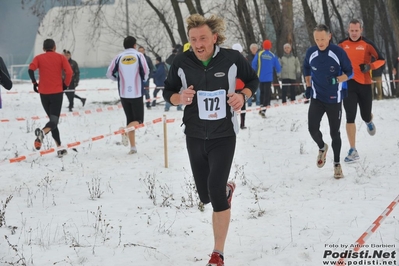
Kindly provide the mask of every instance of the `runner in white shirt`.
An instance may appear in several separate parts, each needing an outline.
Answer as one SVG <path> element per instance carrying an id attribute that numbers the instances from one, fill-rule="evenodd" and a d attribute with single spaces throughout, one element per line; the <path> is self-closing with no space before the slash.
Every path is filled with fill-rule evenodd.
<path id="1" fill-rule="evenodd" d="M 125 51 L 119 54 L 111 61 L 106 74 L 107 77 L 118 82 L 118 90 L 121 101 L 127 120 L 127 127 L 133 127 L 143 123 L 144 119 L 143 88 L 143 82 L 147 80 L 149 76 L 149 69 L 143 54 L 136 50 L 136 38 L 129 36 L 124 39 L 124 45 Z M 135 131 L 133 130 L 122 136 L 122 143 L 127 146 L 128 144 L 127 137 L 130 142 L 130 149 L 129 154 L 134 154 L 138 152 L 135 143 Z"/>

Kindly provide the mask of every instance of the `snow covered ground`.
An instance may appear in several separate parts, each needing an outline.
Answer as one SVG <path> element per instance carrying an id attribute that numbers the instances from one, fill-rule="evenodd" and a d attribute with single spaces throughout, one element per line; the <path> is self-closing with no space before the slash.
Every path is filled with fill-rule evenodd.
<path id="1" fill-rule="evenodd" d="M 202 213 L 198 208 L 181 123 L 182 113 L 173 108 L 165 113 L 162 104 L 145 112 L 146 126 L 136 131 L 138 154 L 128 155 L 128 149 L 120 144 L 120 135 L 113 133 L 126 124 L 123 110 L 108 104 L 118 100 L 115 82 L 105 80 L 81 80 L 78 94 L 88 99 L 85 107 L 75 100 L 75 114 L 67 113 L 67 98 L 64 98 L 63 110 L 67 115 L 61 118 L 59 126 L 63 144 L 81 142 L 76 152 L 69 148 L 68 155 L 61 159 L 50 153 L 42 156 L 33 150 L 34 130 L 47 122 L 37 94 L 31 93 L 31 84 L 16 84 L 13 89 L 16 94 L 6 94 L 2 89 L 3 105 L 0 114 L 0 127 L 0 265 L 126 265 L 167 266 L 205 265 L 213 248 L 213 237 L 211 225 L 211 206 L 207 205 Z M 328 152 L 326 165 L 321 169 L 316 167 L 317 147 L 307 131 L 307 104 L 295 104 L 272 108 L 267 111 L 267 119 L 262 119 L 255 111 L 247 114 L 247 129 L 239 132 L 235 157 L 230 177 L 238 184 L 233 198 L 232 217 L 225 252 L 225 266 L 242 266 L 331 265 L 332 256 L 322 259 L 326 251 L 341 252 L 352 249 L 341 246 L 353 244 L 363 234 L 399 194 L 399 99 L 372 102 L 377 134 L 372 137 L 368 135 L 365 124 L 357 117 L 357 148 L 361 158 L 356 164 L 343 164 L 344 179 L 338 180 L 333 179 L 333 162 L 332 149 Z M 375 260 L 379 263 L 362 265 L 399 265 L 396 256 L 399 250 L 399 206 L 395 208 L 367 240 L 362 250 L 390 252 L 389 258 Z M 167 124 L 169 168 L 165 168 L 163 123 L 152 122 L 165 114 L 177 121 Z M 341 128 L 342 144 L 341 159 L 342 163 L 349 148 L 343 119 Z M 325 141 L 331 143 L 327 120 L 324 116 L 321 127 Z M 45 148 L 55 147 L 51 136 L 46 136 Z M 10 163 L 10 158 L 21 158 L 20 162 Z M 359 265 L 360 259 L 352 259 L 352 265 Z M 372 262 L 373 258 L 365 258 L 364 263 Z M 371 247 L 372 244 L 391 246 Z"/>

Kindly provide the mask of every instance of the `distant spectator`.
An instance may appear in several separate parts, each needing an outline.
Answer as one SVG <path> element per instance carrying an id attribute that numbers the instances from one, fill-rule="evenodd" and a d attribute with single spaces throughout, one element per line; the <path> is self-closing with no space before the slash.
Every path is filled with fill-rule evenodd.
<path id="1" fill-rule="evenodd" d="M 149 77 L 147 81 L 145 81 L 143 85 L 144 87 L 144 92 L 146 103 L 146 105 L 147 109 L 151 109 L 150 90 L 149 85 L 150 79 L 152 76 L 155 69 L 155 68 L 152 61 L 150 57 L 145 54 L 145 48 L 141 46 L 140 46 L 138 50 L 140 52 L 144 55 L 145 58 L 150 71 Z"/>
<path id="2" fill-rule="evenodd" d="M 167 68 L 169 69 L 174 60 L 174 59 L 176 56 L 184 51 L 188 50 L 190 48 L 190 44 L 188 43 L 187 45 L 187 42 L 184 46 L 184 47 L 180 44 L 176 44 L 173 49 L 172 52 L 172 54 L 167 58 L 166 63 Z M 171 106 L 173 106 L 167 101 L 165 101 L 165 106 L 164 111 L 167 112 L 169 111 Z M 176 106 L 178 111 L 183 111 L 182 104 L 180 104 Z"/>
<path id="3" fill-rule="evenodd" d="M 397 73 L 399 77 L 398 65 L 399 67 L 399 57 L 398 57 L 393 60 L 393 68 L 392 72 L 394 80 L 395 84 L 396 82 L 396 87 L 398 90 L 399 83 L 397 82 L 399 78 L 398 76 L 397 78 Z"/>
<path id="4" fill-rule="evenodd" d="M 252 62 L 259 49 L 258 44 L 254 43 L 252 43 L 249 48 L 250 49 L 250 53 L 246 56 L 246 58 L 251 65 L 252 63 Z M 258 106 L 260 105 L 260 91 L 259 87 L 258 87 L 254 95 L 248 99 L 248 106 L 251 107 L 253 99 L 255 99 L 257 107 Z"/>
<path id="5" fill-rule="evenodd" d="M 287 93 L 289 89 L 290 95 L 290 100 L 295 102 L 296 96 L 295 90 L 296 86 L 295 83 L 297 78 L 300 76 L 301 67 L 298 58 L 292 54 L 292 49 L 291 44 L 287 43 L 283 46 L 284 50 L 284 54 L 279 60 L 281 66 L 281 70 L 282 92 L 282 103 L 285 103 L 287 99 Z"/>
<path id="6" fill-rule="evenodd" d="M 155 86 L 155 88 L 153 94 L 153 98 L 152 105 L 153 107 L 156 106 L 156 98 L 159 91 L 164 89 L 164 82 L 166 78 L 168 70 L 167 67 L 163 61 L 162 63 L 162 59 L 161 57 L 157 57 L 155 67 L 156 69 L 153 74 L 153 78 Z"/>
<path id="7" fill-rule="evenodd" d="M 384 63 L 384 65 L 374 70 L 372 70 L 372 76 L 373 84 L 372 82 L 373 99 L 376 95 L 376 99 L 378 100 L 382 100 L 383 96 L 383 93 L 382 76 L 385 65 Z M 371 61 L 374 62 L 375 60 L 373 57 Z"/>
<path id="8" fill-rule="evenodd" d="M 266 118 L 266 107 L 270 106 L 271 98 L 271 84 L 273 80 L 273 74 L 275 69 L 278 77 L 280 76 L 281 68 L 280 64 L 276 55 L 270 51 L 272 44 L 270 40 L 265 40 L 263 43 L 264 50 L 257 53 L 254 58 L 252 62 L 252 66 L 259 76 L 260 86 L 261 109 L 258 113 L 263 117 L 261 118 Z"/>
<path id="9" fill-rule="evenodd" d="M 183 51 L 182 46 L 181 44 L 177 44 L 173 47 L 172 52 L 171 56 L 170 54 L 169 57 L 165 60 L 167 61 L 165 61 L 168 66 L 168 68 L 170 67 L 173 62 L 173 61 L 177 54 L 181 53 Z"/>
<path id="10" fill-rule="evenodd" d="M 64 49 L 63 51 L 65 56 L 67 59 L 73 71 L 73 75 L 71 83 L 68 89 L 69 91 L 65 93 L 67 97 L 69 102 L 69 106 L 68 107 L 70 112 L 72 112 L 74 107 L 74 98 L 80 99 L 82 103 L 82 106 L 84 106 L 86 101 L 86 98 L 82 98 L 77 95 L 76 96 L 75 90 L 79 83 L 80 79 L 80 72 L 79 67 L 77 62 L 71 58 L 71 52 Z"/>

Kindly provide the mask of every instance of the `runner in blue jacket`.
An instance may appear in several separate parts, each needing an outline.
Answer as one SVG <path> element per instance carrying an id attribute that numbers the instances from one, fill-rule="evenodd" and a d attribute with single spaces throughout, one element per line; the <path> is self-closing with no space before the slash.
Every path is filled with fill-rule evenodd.
<path id="1" fill-rule="evenodd" d="M 330 134 L 332 141 L 332 147 L 334 155 L 334 178 L 338 179 L 343 177 L 342 169 L 340 163 L 341 140 L 340 133 L 340 129 L 342 113 L 342 103 L 343 99 L 346 95 L 346 81 L 353 76 L 353 71 L 351 62 L 346 53 L 341 47 L 330 43 L 331 35 L 329 28 L 325 24 L 320 24 L 314 30 L 314 38 L 317 46 L 311 47 L 307 50 L 303 65 L 305 78 L 307 87 L 305 94 L 307 98 L 311 98 L 308 114 L 308 128 L 311 136 L 319 148 L 317 159 L 317 167 L 322 168 L 326 161 L 326 157 L 328 146 L 323 140 L 322 134 L 320 130 L 320 122 L 325 112 L 328 118 L 330 129 Z"/>
<path id="2" fill-rule="evenodd" d="M 265 40 L 263 43 L 264 50 L 258 52 L 255 56 L 252 62 L 252 68 L 256 71 L 259 78 L 260 84 L 260 97 L 261 111 L 258 113 L 264 118 L 266 118 L 266 107 L 270 106 L 271 96 L 271 84 L 273 80 L 273 71 L 274 69 L 279 77 L 281 70 L 281 66 L 279 62 L 278 58 L 274 53 L 270 52 L 272 44 L 270 40 Z"/>

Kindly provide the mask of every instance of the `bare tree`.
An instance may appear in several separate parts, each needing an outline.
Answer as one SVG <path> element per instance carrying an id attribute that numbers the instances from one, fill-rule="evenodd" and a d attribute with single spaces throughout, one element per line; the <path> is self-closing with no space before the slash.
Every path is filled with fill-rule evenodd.
<path id="1" fill-rule="evenodd" d="M 308 33 L 308 37 L 311 44 L 314 45 L 315 45 L 314 39 L 313 36 L 313 30 L 314 28 L 317 24 L 314 16 L 313 13 L 310 8 L 307 0 L 301 0 L 304 12 L 305 22 L 306 28 Z"/>
<path id="2" fill-rule="evenodd" d="M 322 6 L 324 18 L 324 24 L 328 26 L 331 30 L 333 30 L 332 27 L 331 23 L 329 10 L 328 7 L 327 0 L 322 0 Z"/>
<path id="3" fill-rule="evenodd" d="M 279 35 L 279 40 L 277 43 L 278 47 L 277 48 L 277 55 L 282 56 L 284 52 L 283 49 L 283 45 L 286 43 L 290 43 L 294 48 L 295 46 L 294 28 L 293 7 L 293 1 L 291 0 L 283 0 L 282 3 L 282 14 L 284 14 L 282 21 L 283 25 L 280 36 Z"/>
<path id="4" fill-rule="evenodd" d="M 267 37 L 266 30 L 264 26 L 263 25 L 260 14 L 260 9 L 258 5 L 257 0 L 253 0 L 253 2 L 255 14 L 256 19 L 262 40 L 266 39 Z M 256 41 L 255 39 L 253 43 L 257 42 Z"/>
<path id="5" fill-rule="evenodd" d="M 392 53 L 395 53 L 396 45 L 395 46 L 395 41 L 388 18 L 389 18 L 387 8 L 382 2 L 376 0 L 375 4 L 376 10 L 378 10 L 379 17 L 381 22 L 380 24 L 381 26 L 379 30 L 381 34 L 382 39 L 384 43 L 386 61 L 389 71 L 390 72 L 388 73 L 392 73 L 393 63 L 394 63 L 392 59 L 393 58 Z M 398 96 L 398 90 L 395 91 L 394 86 L 391 86 L 391 94 L 394 95 Z M 390 74 L 391 80 L 394 78 Z M 391 85 L 393 85 L 392 82 Z"/>
<path id="6" fill-rule="evenodd" d="M 245 0 L 237 0 L 239 1 L 233 0 L 234 5 L 236 14 L 240 25 L 242 29 L 246 29 L 246 31 L 244 31 L 244 36 L 245 44 L 248 48 L 251 43 L 255 42 L 255 36 L 254 31 L 251 20 L 249 9 Z"/>
<path id="7" fill-rule="evenodd" d="M 364 26 L 364 35 L 368 38 L 372 40 L 374 40 L 374 27 L 373 27 L 375 23 L 374 19 L 375 15 L 374 4 L 375 0 L 359 0 L 359 2 L 362 14 L 362 18 Z"/>
<path id="8" fill-rule="evenodd" d="M 393 29 L 394 35 L 394 41 L 390 44 L 393 46 L 392 51 L 392 56 L 393 60 L 392 65 L 396 63 L 394 60 L 398 60 L 399 50 L 398 52 L 399 32 L 399 2 L 396 0 L 387 0 L 387 8 L 389 15 L 390 20 L 391 18 L 391 28 Z M 399 88 L 397 87 L 399 83 L 396 83 L 396 87 L 393 82 L 391 82 L 391 86 L 393 93 L 397 97 L 399 97 Z M 395 76 L 393 74 L 392 76 L 392 71 L 389 67 L 389 72 L 390 80 L 395 80 Z"/>
<path id="9" fill-rule="evenodd" d="M 339 28 L 341 35 L 336 39 L 343 39 L 345 37 L 346 33 L 345 27 L 344 26 L 342 17 L 339 11 L 338 10 L 337 6 L 335 2 L 335 0 L 330 0 L 331 2 L 332 7 L 334 11 L 334 12 L 339 24 Z"/>

